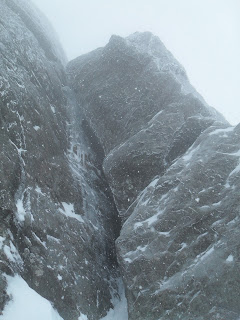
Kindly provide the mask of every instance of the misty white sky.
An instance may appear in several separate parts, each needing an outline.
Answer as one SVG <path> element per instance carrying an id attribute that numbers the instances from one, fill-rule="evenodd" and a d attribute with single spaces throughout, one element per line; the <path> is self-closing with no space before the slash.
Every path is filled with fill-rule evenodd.
<path id="1" fill-rule="evenodd" d="M 185 68 L 191 82 L 202 95 L 208 103 L 224 114 L 228 121 L 233 124 L 240 123 L 240 0 L 84 0 L 32 0 L 49 19 L 56 30 L 67 55 L 70 60 L 80 55 L 105 45 L 112 34 L 126 36 L 137 31 L 150 31 L 157 35 Z"/>

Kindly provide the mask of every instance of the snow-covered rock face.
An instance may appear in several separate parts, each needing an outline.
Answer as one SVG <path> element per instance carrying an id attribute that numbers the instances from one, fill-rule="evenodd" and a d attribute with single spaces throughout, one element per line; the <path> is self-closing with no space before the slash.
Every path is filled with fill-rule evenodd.
<path id="1" fill-rule="evenodd" d="M 88 121 L 100 140 L 105 152 L 104 171 L 112 190 L 123 224 L 120 236 L 116 242 L 118 258 L 127 294 L 129 319 L 133 320 L 140 319 L 222 320 L 231 319 L 237 320 L 240 316 L 239 297 L 240 288 L 238 279 L 239 269 L 239 180 L 240 143 L 239 127 L 233 128 L 215 111 L 209 107 L 189 83 L 184 70 L 157 38 L 148 33 L 137 33 L 125 39 L 114 35 L 107 46 L 76 59 L 68 65 L 68 71 L 75 91 Z"/>
<path id="2" fill-rule="evenodd" d="M 86 124 L 82 124 L 83 118 L 77 109 L 74 97 L 67 85 L 64 67 L 65 59 L 49 25 L 37 10 L 26 1 L 14 0 L 0 0 L 0 139 L 1 143 L 0 158 L 0 308 L 1 311 L 9 297 L 7 293 L 7 284 L 4 274 L 13 275 L 17 273 L 37 292 L 52 303 L 64 320 L 77 320 L 81 313 L 88 315 L 88 319 L 96 320 L 105 315 L 112 306 L 110 286 L 116 286 L 111 280 L 117 272 L 114 250 L 114 241 L 119 233 L 116 211 L 109 188 L 102 173 L 101 164 L 101 151 L 95 138 Z"/>
<path id="3" fill-rule="evenodd" d="M 200 320 L 211 319 L 239 319 L 240 312 L 239 301 L 239 283 L 238 279 L 240 254 L 239 249 L 239 187 L 240 135 L 239 127 L 222 129 L 212 126 L 205 131 L 196 141 L 190 149 L 181 157 L 161 176 L 157 177 L 142 192 L 129 210 L 130 217 L 125 223 L 121 231 L 121 235 L 117 241 L 118 255 L 127 290 L 130 319 L 178 319 L 185 320 L 196 319 Z"/>
<path id="4" fill-rule="evenodd" d="M 239 224 L 240 126 L 233 128 L 203 100 L 189 82 L 184 69 L 158 39 L 150 33 L 135 33 L 125 39 L 113 35 L 108 45 L 70 62 L 65 73 L 65 57 L 49 24 L 27 0 L 0 0 L 0 7 L 0 205 L 0 320 L 13 319 L 17 313 L 25 316 L 21 293 L 26 294 L 42 313 L 44 319 L 84 320 L 115 319 L 127 320 L 127 307 L 117 261 L 117 257 L 124 282 L 130 320 L 177 320 L 236 320 L 240 317 L 239 292 L 240 229 Z M 27 316 L 31 318 L 35 311 L 31 307 Z M 122 220 L 118 218 L 116 207 Z"/>

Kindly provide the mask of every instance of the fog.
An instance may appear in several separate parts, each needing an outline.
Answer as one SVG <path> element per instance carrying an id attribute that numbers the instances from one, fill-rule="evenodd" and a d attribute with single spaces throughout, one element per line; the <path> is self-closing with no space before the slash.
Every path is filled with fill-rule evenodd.
<path id="1" fill-rule="evenodd" d="M 150 31 L 159 37 L 185 68 L 191 82 L 202 95 L 209 104 L 221 112 L 231 124 L 236 124 L 240 122 L 240 94 L 239 85 L 240 63 L 240 0 L 234 0 L 127 0 L 90 0 L 86 1 L 80 0 L 32 0 L 49 19 L 57 32 L 69 60 L 106 44 L 113 33 L 122 36 L 126 36 L 137 31 Z"/>

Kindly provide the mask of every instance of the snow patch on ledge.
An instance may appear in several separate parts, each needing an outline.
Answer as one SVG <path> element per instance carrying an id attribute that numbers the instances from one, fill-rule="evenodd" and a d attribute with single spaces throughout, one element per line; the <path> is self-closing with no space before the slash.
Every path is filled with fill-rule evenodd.
<path id="1" fill-rule="evenodd" d="M 3 251 L 9 261 L 15 263 L 21 267 L 23 265 L 23 261 L 16 248 L 13 244 L 11 240 L 9 246 L 4 244 Z"/>
<path id="2" fill-rule="evenodd" d="M 226 258 L 226 262 L 229 262 L 227 263 L 232 262 L 234 261 L 234 259 L 233 255 L 229 255 L 227 259 Z"/>
<path id="3" fill-rule="evenodd" d="M 8 285 L 7 291 L 8 295 L 12 297 L 12 300 L 8 303 L 3 311 L 3 315 L 0 316 L 0 320 L 59 320 L 63 320 L 52 306 L 50 302 L 41 296 L 35 291 L 29 287 L 27 283 L 18 275 L 13 276 L 15 277 L 6 276 L 7 281 Z"/>
<path id="4" fill-rule="evenodd" d="M 84 223 L 84 221 L 81 216 L 75 213 L 74 209 L 74 205 L 70 203 L 71 204 L 65 203 L 67 202 L 62 202 L 62 207 L 63 205 L 64 210 L 60 208 L 59 209 L 60 212 L 66 216 L 72 218 L 74 218 L 83 223 Z"/>
<path id="5" fill-rule="evenodd" d="M 25 220 L 26 213 L 23 202 L 23 197 L 20 199 L 18 199 L 16 204 L 17 210 L 17 217 L 20 222 L 24 222 Z"/>

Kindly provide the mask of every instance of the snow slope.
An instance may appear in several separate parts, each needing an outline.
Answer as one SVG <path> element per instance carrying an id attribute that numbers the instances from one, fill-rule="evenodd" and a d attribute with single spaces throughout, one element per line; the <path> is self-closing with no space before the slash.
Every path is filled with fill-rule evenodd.
<path id="1" fill-rule="evenodd" d="M 0 316 L 0 320 L 59 320 L 63 320 L 52 306 L 50 302 L 41 296 L 28 286 L 28 284 L 18 275 L 13 277 L 7 276 L 8 287 L 7 290 L 8 294 L 12 297 L 12 299 L 5 308 L 2 316 Z"/>

